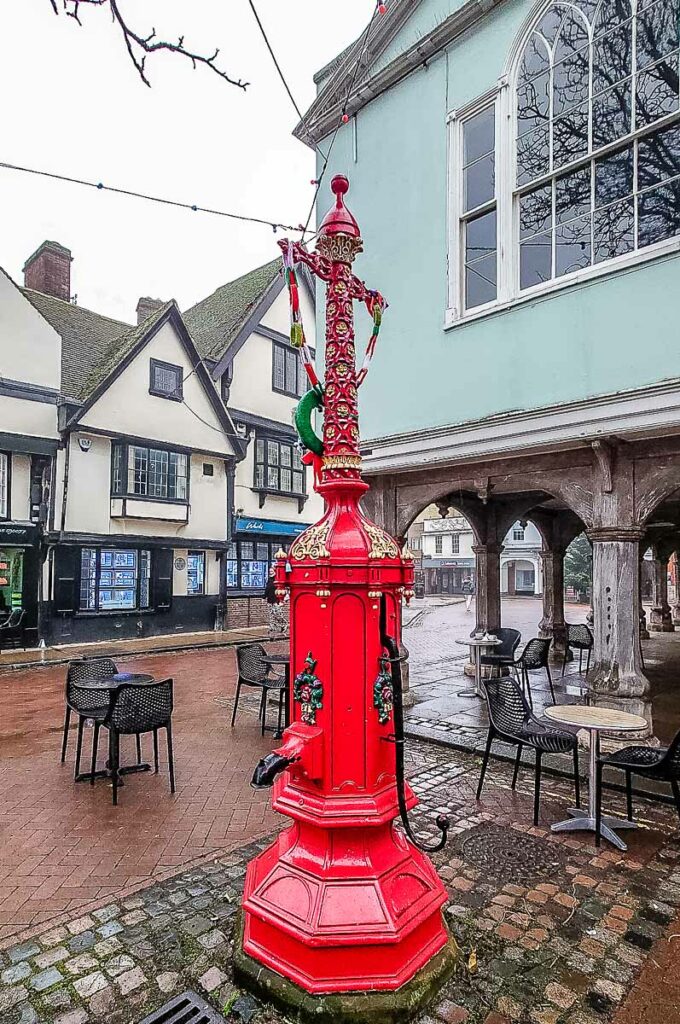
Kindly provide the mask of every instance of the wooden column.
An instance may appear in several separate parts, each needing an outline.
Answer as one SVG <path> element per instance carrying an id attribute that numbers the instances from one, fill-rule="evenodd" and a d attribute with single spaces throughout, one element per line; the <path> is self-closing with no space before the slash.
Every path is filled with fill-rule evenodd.
<path id="1" fill-rule="evenodd" d="M 653 567 L 653 606 L 650 613 L 648 629 L 655 632 L 673 632 L 674 628 L 668 596 L 667 575 L 668 569 L 668 558 L 665 552 L 656 547 L 652 550 L 654 554 Z"/>
<path id="2" fill-rule="evenodd" d="M 595 693 L 612 697 L 645 698 L 649 692 L 649 683 L 642 669 L 640 653 L 639 602 L 639 542 L 643 532 L 635 527 L 601 527 L 588 530 L 593 546 L 593 577 L 594 649 L 588 681 Z"/>
<path id="3" fill-rule="evenodd" d="M 476 628 L 485 630 L 498 629 L 501 625 L 500 566 L 501 545 L 494 542 L 486 544 L 475 545 L 472 549 L 476 557 L 476 584 L 475 588 L 476 598 Z"/>
<path id="4" fill-rule="evenodd" d="M 563 663 L 566 645 L 566 627 L 564 615 L 564 561 L 565 551 L 563 547 L 555 546 L 541 550 L 541 556 L 543 567 L 543 615 L 539 625 L 539 633 L 541 637 L 552 638 L 550 657 L 558 663 Z"/>

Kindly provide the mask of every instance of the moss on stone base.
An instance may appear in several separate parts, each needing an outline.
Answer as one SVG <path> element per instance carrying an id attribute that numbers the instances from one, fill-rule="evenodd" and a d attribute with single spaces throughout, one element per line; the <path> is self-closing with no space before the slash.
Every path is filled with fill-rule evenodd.
<path id="1" fill-rule="evenodd" d="M 458 946 L 451 936 L 446 946 L 406 984 L 394 991 L 364 991 L 313 995 L 261 964 L 243 951 L 243 916 L 241 911 L 236 922 L 234 945 L 234 975 L 236 983 L 247 989 L 263 1001 L 273 1003 L 290 1018 L 294 1015 L 301 1021 L 313 1021 L 321 1024 L 399 1024 L 422 1010 L 431 1002 L 454 971 L 458 955 Z"/>

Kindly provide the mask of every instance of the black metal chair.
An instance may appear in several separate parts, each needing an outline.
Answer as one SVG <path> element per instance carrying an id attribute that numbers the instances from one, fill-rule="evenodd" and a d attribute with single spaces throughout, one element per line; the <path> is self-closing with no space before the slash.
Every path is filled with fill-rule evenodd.
<path id="1" fill-rule="evenodd" d="M 65 761 L 71 717 L 72 712 L 79 716 L 78 724 L 75 778 L 79 775 L 84 723 L 88 720 L 94 720 L 96 733 L 109 709 L 109 691 L 88 689 L 83 684 L 109 678 L 118 672 L 115 662 L 111 659 L 102 657 L 73 660 L 68 665 L 66 680 L 65 699 L 65 714 L 61 754 L 61 764 Z"/>
<path id="2" fill-rule="evenodd" d="M 680 811 L 680 732 L 678 732 L 669 747 L 652 748 L 643 746 L 630 746 L 598 758 L 596 774 L 596 846 L 601 844 L 601 825 L 602 775 L 604 767 L 616 768 L 625 772 L 626 781 L 627 817 L 630 822 L 633 818 L 632 787 L 632 775 L 634 774 L 651 779 L 670 783 L 679 817 Z"/>
<path id="3" fill-rule="evenodd" d="M 575 734 L 553 728 L 535 717 L 516 680 L 508 676 L 481 681 L 486 693 L 489 721 L 489 728 L 476 799 L 480 798 L 493 740 L 498 739 L 517 747 L 512 784 L 513 791 L 516 785 L 523 746 L 533 747 L 535 753 L 534 825 L 538 824 L 542 754 L 547 753 L 562 753 L 573 752 L 574 766 L 574 781 L 576 806 L 580 808 L 580 786 L 578 762 L 578 742 Z"/>
<path id="4" fill-rule="evenodd" d="M 14 608 L 7 618 L 0 626 L 0 651 L 8 647 L 24 647 L 24 623 L 26 616 L 26 610 L 22 608 Z"/>
<path id="5" fill-rule="evenodd" d="M 533 702 L 528 672 L 545 669 L 550 689 L 553 705 L 556 701 L 548 659 L 552 638 L 533 638 L 526 644 L 522 653 L 512 664 L 513 669 L 527 697 L 531 708 L 533 708 Z"/>
<path id="6" fill-rule="evenodd" d="M 521 640 L 521 634 L 518 630 L 510 628 L 489 629 L 488 634 L 501 640 L 501 645 L 494 648 L 493 653 L 482 655 L 480 659 L 482 665 L 500 668 L 505 666 L 510 667 L 514 664 L 515 652 Z"/>
<path id="7" fill-rule="evenodd" d="M 261 735 L 265 734 L 268 692 L 273 690 L 279 692 L 278 717 L 278 730 L 280 733 L 283 717 L 286 681 L 284 677 L 273 672 L 267 661 L 267 653 L 263 645 L 257 642 L 237 647 L 238 678 L 231 723 L 232 728 L 234 725 L 242 686 L 253 687 L 261 690 L 261 697 L 259 713 L 261 724 Z"/>
<path id="8" fill-rule="evenodd" d="M 583 652 L 587 651 L 586 670 L 587 675 L 590 665 L 591 654 L 594 644 L 593 634 L 587 625 L 583 624 L 567 624 L 567 633 L 562 671 L 563 676 L 565 672 L 570 648 L 579 651 L 579 675 L 582 671 L 582 664 Z"/>
<path id="9" fill-rule="evenodd" d="M 120 735 L 136 735 L 138 760 L 141 760 L 139 741 L 142 734 L 151 732 L 153 736 L 154 754 L 154 772 L 158 775 L 159 767 L 158 744 L 158 729 L 166 729 L 168 762 L 171 794 L 175 792 L 175 786 L 171 718 L 174 704 L 173 695 L 173 679 L 169 678 L 150 684 L 123 683 L 112 693 L 109 710 L 102 723 L 95 721 L 91 774 L 91 784 L 94 785 L 98 739 L 100 725 L 109 730 L 109 766 L 112 782 L 112 803 L 117 806 L 120 766 Z"/>

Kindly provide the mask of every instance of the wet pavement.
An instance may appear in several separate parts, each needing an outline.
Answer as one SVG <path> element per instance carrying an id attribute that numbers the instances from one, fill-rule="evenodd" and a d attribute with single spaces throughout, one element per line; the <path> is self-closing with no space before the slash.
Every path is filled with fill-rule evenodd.
<path id="1" fill-rule="evenodd" d="M 456 642 L 468 637 L 475 624 L 474 606 L 467 612 L 464 602 L 427 598 L 412 605 L 410 623 L 404 628 L 404 641 L 409 651 L 410 683 L 413 706 L 407 713 L 407 734 L 474 750 L 483 749 L 488 725 L 485 702 L 479 698 L 459 695 L 461 690 L 469 690 L 473 682 L 463 671 L 468 660 L 468 649 Z M 680 727 L 680 632 L 670 634 L 655 633 L 643 645 L 646 670 L 652 686 L 652 713 L 655 735 L 663 745 L 669 743 Z M 502 625 L 520 630 L 523 637 L 516 653 L 521 653 L 526 641 L 538 635 L 538 623 L 542 614 L 541 598 L 503 598 Z M 557 703 L 582 703 L 585 674 L 579 675 L 577 659 L 568 664 L 564 678 L 561 664 L 550 664 Z M 530 675 L 535 712 L 539 714 L 552 700 L 545 672 L 540 670 Z M 586 622 L 588 605 L 566 604 L 565 619 L 572 623 Z"/>
<path id="2" fill-rule="evenodd" d="M 461 950 L 457 970 L 431 1008 L 417 1019 L 420 1024 L 618 1024 L 617 1009 L 622 1006 L 620 1024 L 678 1024 L 677 1006 L 663 1002 L 664 1016 L 644 1015 L 645 971 L 654 968 L 656 949 L 670 945 L 680 904 L 680 854 L 677 816 L 669 808 L 641 801 L 635 805 L 639 829 L 630 835 L 630 851 L 623 855 L 605 845 L 598 851 L 588 835 L 552 835 L 550 827 L 571 801 L 571 786 L 565 779 L 545 778 L 539 827 L 531 827 L 533 784 L 531 773 L 522 773 L 515 791 L 510 788 L 511 767 L 499 761 L 491 764 L 481 802 L 474 800 L 480 761 L 472 755 L 420 742 L 410 746 L 406 770 L 420 803 L 412 817 L 417 836 L 431 841 L 435 814 L 445 811 L 451 819 L 450 841 L 433 859 L 450 895 L 445 916 Z M 239 906 L 246 863 L 266 845 L 264 840 L 244 842 L 229 853 L 216 851 L 195 864 L 154 880 L 135 893 L 117 892 L 0 944 L 0 1021 L 11 1024 L 133 1024 L 185 988 L 193 988 L 232 1021 L 285 1024 L 284 1017 L 234 987 L 232 967 L 234 913 Z M 654 976 L 661 987 L 677 973 L 677 961 L 669 960 Z M 257 805 L 258 795 L 244 790 L 239 801 L 244 812 Z M 607 806 L 622 811 L 622 797 L 607 797 Z M 637 996 L 637 981 L 642 969 L 643 988 Z"/>
<path id="3" fill-rule="evenodd" d="M 94 785 L 73 782 L 76 732 L 72 728 L 66 764 L 59 763 L 64 713 L 65 666 L 8 672 L 0 676 L 0 939 L 112 894 L 128 894 L 141 885 L 216 852 L 245 842 L 275 825 L 268 794 L 254 792 L 249 785 L 254 765 L 272 746 L 271 732 L 261 738 L 257 714 L 258 697 L 243 695 L 234 730 L 229 726 L 236 675 L 236 660 L 232 648 L 145 656 L 117 662 L 121 670 L 148 671 L 157 678 L 174 677 L 173 733 L 177 792 L 170 794 L 163 732 L 160 736 L 161 772 L 126 775 L 117 808 L 112 806 L 110 784 L 103 778 Z M 132 736 L 121 740 L 121 764 L 136 761 Z M 83 771 L 89 767 L 92 729 L 85 730 Z M 151 759 L 151 736 L 142 739 L 144 758 Z M 100 741 L 99 767 L 104 766 L 106 742 Z"/>

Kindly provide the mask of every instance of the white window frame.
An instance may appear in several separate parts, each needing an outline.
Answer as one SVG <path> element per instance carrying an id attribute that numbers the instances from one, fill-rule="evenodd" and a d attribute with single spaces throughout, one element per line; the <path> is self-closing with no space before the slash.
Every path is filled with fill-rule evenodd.
<path id="1" fill-rule="evenodd" d="M 444 320 L 444 329 L 453 328 L 592 280 L 616 274 L 622 271 L 680 251 L 680 235 L 653 244 L 519 291 L 519 201 L 516 191 L 516 83 L 525 47 L 531 34 L 554 0 L 550 0 L 539 7 L 527 22 L 512 49 L 508 67 L 494 87 L 467 105 L 449 112 L 447 116 L 448 140 L 447 213 L 448 264 L 447 303 Z M 467 311 L 464 307 L 464 245 L 462 237 L 463 209 L 463 123 L 494 103 L 496 108 L 496 155 L 495 180 L 497 223 L 497 294 L 495 300 Z M 644 132 L 635 131 L 598 151 L 598 156 L 619 149 L 626 139 L 638 139 Z M 679 121 L 675 111 L 648 126 L 652 132 Z M 559 173 L 566 173 L 571 165 L 564 165 Z M 552 173 L 544 177 L 552 181 Z"/>

